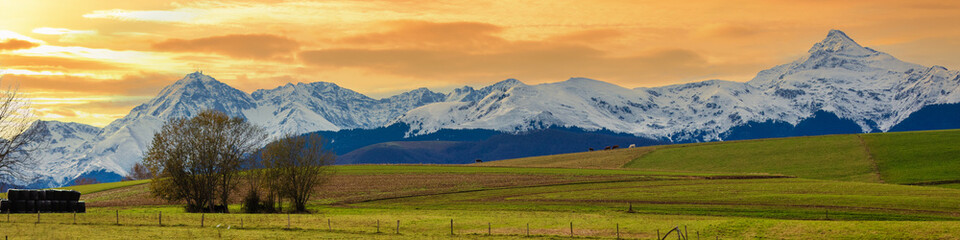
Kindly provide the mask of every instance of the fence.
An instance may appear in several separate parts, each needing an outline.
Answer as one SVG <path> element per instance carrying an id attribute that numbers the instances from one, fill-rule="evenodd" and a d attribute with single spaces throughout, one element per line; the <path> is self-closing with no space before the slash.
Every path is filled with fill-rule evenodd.
<path id="1" fill-rule="evenodd" d="M 621 227 L 620 223 L 610 225 L 608 229 L 594 227 L 578 228 L 576 222 L 572 221 L 562 225 L 526 224 L 503 224 L 492 220 L 480 223 L 475 219 L 463 222 L 452 219 L 441 221 L 434 219 L 378 219 L 372 216 L 338 218 L 319 214 L 226 214 L 164 213 L 160 211 L 131 210 L 126 212 L 118 210 L 99 210 L 86 213 L 5 213 L 0 219 L 0 223 L 68 224 L 83 225 L 105 225 L 139 227 L 157 227 L 174 228 L 178 227 L 215 228 L 231 230 L 283 229 L 306 230 L 361 234 L 396 234 L 401 235 L 416 234 L 439 235 L 475 235 L 547 237 L 579 237 L 621 239 L 701 239 L 701 232 L 694 230 L 691 238 L 685 226 L 678 226 L 667 229 L 650 229 L 629 229 Z M 704 239 L 720 239 L 719 233 L 715 233 L 710 236 L 704 235 Z"/>

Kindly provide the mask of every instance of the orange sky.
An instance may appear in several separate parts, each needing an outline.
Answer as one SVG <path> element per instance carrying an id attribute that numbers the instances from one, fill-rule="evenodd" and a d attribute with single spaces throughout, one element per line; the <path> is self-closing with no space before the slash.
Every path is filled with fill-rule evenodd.
<path id="1" fill-rule="evenodd" d="M 329 81 L 377 98 L 420 87 L 441 91 L 465 85 L 481 86 L 512 77 L 529 84 L 561 81 L 571 77 L 588 77 L 628 87 L 656 86 L 712 79 L 747 81 L 761 70 L 794 60 L 832 29 L 840 29 L 864 45 L 918 64 L 960 68 L 960 4 L 943 1 L 634 1 L 564 1 L 429 1 L 407 0 L 355 1 L 195 1 L 176 3 L 149 0 L 127 1 L 106 0 L 86 1 L 0 0 L 0 70 L 3 86 L 18 84 L 42 119 L 79 122 L 101 126 L 128 113 L 131 108 L 154 96 L 163 87 L 200 67 L 207 74 L 244 91 L 274 87 L 290 82 Z"/>

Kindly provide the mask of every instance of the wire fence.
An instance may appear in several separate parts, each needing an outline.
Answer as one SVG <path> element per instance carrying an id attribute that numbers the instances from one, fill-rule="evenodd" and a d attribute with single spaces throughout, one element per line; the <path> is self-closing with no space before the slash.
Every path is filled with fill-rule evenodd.
<path id="1" fill-rule="evenodd" d="M 552 237 L 579 237 L 617 239 L 701 239 L 701 232 L 696 230 L 690 231 L 684 225 L 665 229 L 629 229 L 618 223 L 610 225 L 608 229 L 599 228 L 595 225 L 578 229 L 577 222 L 571 221 L 567 224 L 551 224 L 535 223 L 515 224 L 499 223 L 493 220 L 487 221 L 472 219 L 461 222 L 456 219 L 441 221 L 437 219 L 378 219 L 374 216 L 354 217 L 345 217 L 325 216 L 321 214 L 243 214 L 197 213 L 169 213 L 165 214 L 161 211 L 133 211 L 111 210 L 82 213 L 6 213 L 0 218 L 0 222 L 9 223 L 64 224 L 104 226 L 189 228 L 213 228 L 243 230 L 273 229 L 312 230 L 321 233 L 325 231 L 342 233 L 414 235 L 418 234 L 439 235 L 470 235 Z M 721 239 L 717 233 L 709 238 L 702 239 Z"/>

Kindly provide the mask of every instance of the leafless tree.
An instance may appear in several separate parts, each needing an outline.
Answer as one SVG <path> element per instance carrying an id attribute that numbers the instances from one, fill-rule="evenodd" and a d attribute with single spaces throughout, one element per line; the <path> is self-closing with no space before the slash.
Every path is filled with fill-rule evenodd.
<path id="1" fill-rule="evenodd" d="M 5 90 L 0 91 L 0 182 L 11 183 L 17 179 L 28 181 L 29 176 L 23 171 L 32 167 L 36 162 L 35 153 L 43 148 L 42 140 L 45 138 L 46 126 L 35 119 L 30 111 L 29 103 L 22 98 L 16 87 L 9 87 Z"/>
<path id="2" fill-rule="evenodd" d="M 322 139 L 317 133 L 304 136 L 288 136 L 268 144 L 263 150 L 263 164 L 271 181 L 271 189 L 277 192 L 280 196 L 292 200 L 294 211 L 301 212 L 306 212 L 306 203 L 316 192 L 317 188 L 326 182 L 333 173 L 329 166 L 334 164 L 336 155 L 324 148 Z"/>
<path id="3" fill-rule="evenodd" d="M 124 177 L 125 182 L 126 181 L 131 180 L 140 180 L 149 179 L 153 178 L 153 175 L 148 168 L 141 163 L 137 163 L 132 167 L 128 176 Z"/>
<path id="4" fill-rule="evenodd" d="M 149 171 L 156 174 L 151 183 L 151 191 L 160 198 L 173 201 L 187 201 L 187 211 L 210 211 L 214 209 L 217 200 L 223 205 L 228 205 L 230 193 L 238 183 L 239 172 L 248 158 L 261 144 L 266 135 L 263 129 L 249 123 L 238 117 L 230 117 L 220 111 L 206 110 L 191 118 L 170 119 L 154 137 L 153 141 L 144 159 L 144 164 Z"/>

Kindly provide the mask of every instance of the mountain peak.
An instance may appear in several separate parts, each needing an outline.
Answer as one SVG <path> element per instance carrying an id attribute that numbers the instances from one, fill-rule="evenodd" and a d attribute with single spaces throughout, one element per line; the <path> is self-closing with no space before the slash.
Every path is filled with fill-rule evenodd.
<path id="1" fill-rule="evenodd" d="M 177 81 L 177 83 L 182 83 L 197 82 L 197 81 L 205 83 L 208 82 L 218 82 L 217 80 L 212 77 L 208 75 L 205 75 L 198 71 L 186 75 L 185 77 Z"/>
<path id="2" fill-rule="evenodd" d="M 835 30 L 830 30 L 825 39 L 815 44 L 808 52 L 812 54 L 824 52 L 860 56 L 876 53 L 876 51 L 862 46 L 857 43 L 842 31 L 833 29 Z"/>

